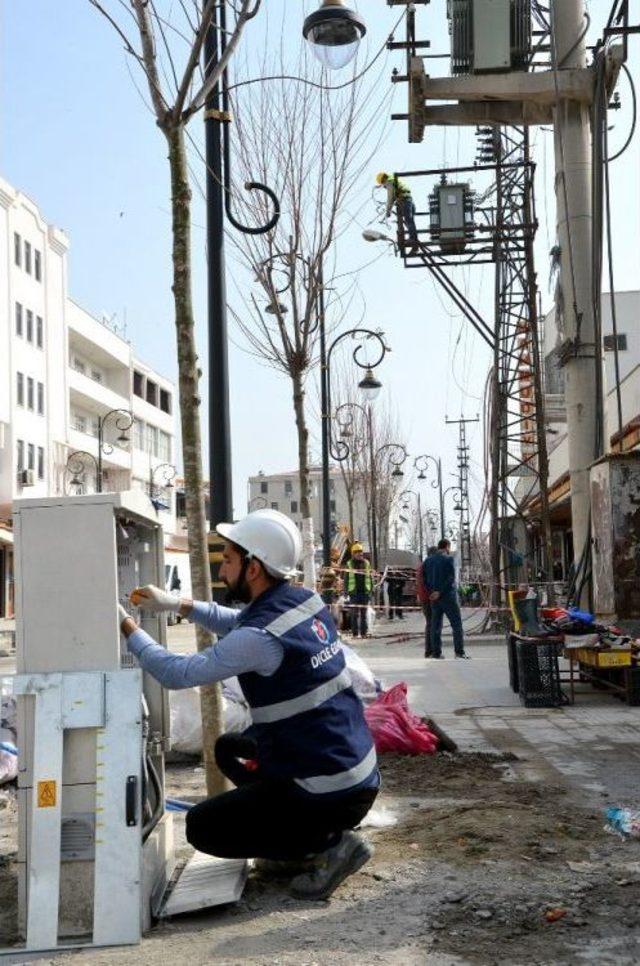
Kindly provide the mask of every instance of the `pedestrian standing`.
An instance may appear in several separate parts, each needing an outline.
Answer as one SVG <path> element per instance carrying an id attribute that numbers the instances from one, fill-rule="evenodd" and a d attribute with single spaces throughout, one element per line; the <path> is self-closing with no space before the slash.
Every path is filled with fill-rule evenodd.
<path id="1" fill-rule="evenodd" d="M 424 583 L 430 592 L 429 596 L 432 612 L 431 634 L 430 638 L 432 657 L 436 659 L 442 659 L 442 628 L 444 616 L 446 616 L 452 629 L 455 658 L 465 659 L 469 657 L 465 652 L 462 620 L 456 585 L 454 561 L 450 554 L 450 540 L 443 539 L 438 544 L 437 553 L 424 561 Z"/>
<path id="2" fill-rule="evenodd" d="M 424 655 L 426 659 L 432 657 L 431 644 L 431 634 L 432 608 L 430 598 L 430 589 L 425 585 L 424 578 L 424 566 L 427 558 L 416 567 L 416 595 L 418 603 L 422 605 L 422 609 L 425 620 L 425 640 Z M 437 548 L 433 546 L 427 550 L 427 557 L 433 557 L 437 552 Z"/>
<path id="3" fill-rule="evenodd" d="M 405 583 L 405 579 L 401 572 L 396 571 L 392 571 L 386 577 L 387 588 L 389 601 L 389 615 L 388 619 L 392 620 L 396 617 L 404 620 L 404 616 L 402 607 L 403 591 Z"/>
<path id="4" fill-rule="evenodd" d="M 360 543 L 354 543 L 351 548 L 351 557 L 346 566 L 346 591 L 351 609 L 351 622 L 352 636 L 357 639 L 360 635 L 363 639 L 369 636 L 367 611 L 371 600 L 373 585 L 371 566 L 364 556 L 364 549 Z"/>

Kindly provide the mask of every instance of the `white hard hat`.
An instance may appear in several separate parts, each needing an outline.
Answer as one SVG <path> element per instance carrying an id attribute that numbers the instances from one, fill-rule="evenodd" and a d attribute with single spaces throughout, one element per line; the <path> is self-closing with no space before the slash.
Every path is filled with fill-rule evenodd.
<path id="1" fill-rule="evenodd" d="M 258 559 L 272 576 L 285 579 L 292 578 L 296 573 L 296 566 L 302 554 L 302 539 L 296 524 L 284 514 L 272 509 L 259 509 L 249 514 L 243 519 L 234 524 L 220 523 L 215 530 L 225 539 L 241 547 L 252 557 Z"/>

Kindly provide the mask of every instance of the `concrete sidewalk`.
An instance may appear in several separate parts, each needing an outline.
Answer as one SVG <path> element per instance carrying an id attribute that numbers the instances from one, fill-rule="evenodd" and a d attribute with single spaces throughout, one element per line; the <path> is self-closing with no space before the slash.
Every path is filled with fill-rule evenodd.
<path id="1" fill-rule="evenodd" d="M 502 643 L 466 641 L 471 661 L 454 660 L 451 642 L 445 642 L 443 661 L 424 660 L 421 640 L 400 643 L 388 642 L 378 637 L 358 644 L 357 650 L 387 687 L 404 680 L 408 685 L 410 706 L 417 714 L 432 716 L 459 745 L 460 750 L 511 753 L 518 757 L 513 767 L 518 777 L 547 784 L 567 785 L 583 804 L 603 806 L 610 802 L 639 806 L 637 775 L 640 764 L 640 716 L 637 708 L 629 707 L 613 696 L 596 691 L 585 685 L 577 688 L 575 705 L 554 709 L 525 709 L 509 687 L 506 646 Z"/>

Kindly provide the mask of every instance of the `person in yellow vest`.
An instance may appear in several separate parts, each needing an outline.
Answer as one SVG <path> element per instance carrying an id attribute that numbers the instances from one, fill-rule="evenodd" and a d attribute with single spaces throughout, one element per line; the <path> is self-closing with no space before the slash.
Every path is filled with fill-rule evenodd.
<path id="1" fill-rule="evenodd" d="M 351 607 L 351 621 L 352 635 L 356 639 L 360 636 L 364 638 L 369 636 L 367 611 L 371 600 L 373 585 L 371 566 L 364 556 L 363 546 L 359 543 L 354 543 L 351 548 L 351 557 L 346 566 L 346 573 L 345 588 Z"/>
<path id="2" fill-rule="evenodd" d="M 416 209 L 411 192 L 407 185 L 395 176 L 390 176 L 385 172 L 380 172 L 377 176 L 376 181 L 377 185 L 385 187 L 387 192 L 386 218 L 390 217 L 394 208 L 398 211 L 398 217 L 401 218 L 410 241 L 415 246 L 418 242 L 418 235 L 415 221 Z"/>

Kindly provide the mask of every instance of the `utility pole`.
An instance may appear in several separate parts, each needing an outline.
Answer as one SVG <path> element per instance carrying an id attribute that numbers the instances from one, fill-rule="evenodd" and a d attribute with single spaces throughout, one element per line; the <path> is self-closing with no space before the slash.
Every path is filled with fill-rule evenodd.
<path id="1" fill-rule="evenodd" d="M 574 559 L 578 567 L 588 552 L 590 537 L 590 511 L 589 466 L 602 453 L 603 441 L 596 367 L 601 365 L 601 346 L 597 344 L 592 289 L 592 208 L 591 131 L 589 105 L 559 97 L 554 112 L 554 128 L 557 208 L 557 232 L 560 249 L 562 286 L 564 310 L 561 323 L 562 357 L 566 379 L 565 394 L 567 419 Z M 583 0 L 554 0 L 551 6 L 552 17 L 551 47 L 556 83 L 566 70 L 585 67 L 586 58 L 586 14 Z M 582 604 L 588 604 L 588 586 L 586 581 Z"/>
<path id="2" fill-rule="evenodd" d="M 466 435 L 466 425 L 470 423 L 479 423 L 479 417 L 456 420 L 445 419 L 448 425 L 459 425 L 458 459 L 459 481 L 458 488 L 460 492 L 460 531 L 459 538 L 461 554 L 461 575 L 468 580 L 470 576 L 471 560 L 470 512 L 468 479 L 469 461 L 469 448 Z"/>

